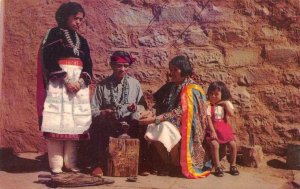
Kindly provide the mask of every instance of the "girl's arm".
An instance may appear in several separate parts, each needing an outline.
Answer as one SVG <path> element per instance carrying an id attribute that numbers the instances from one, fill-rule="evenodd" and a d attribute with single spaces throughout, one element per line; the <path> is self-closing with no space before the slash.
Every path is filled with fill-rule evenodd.
<path id="1" fill-rule="evenodd" d="M 211 134 L 211 138 L 213 139 L 217 139 L 217 135 L 214 128 L 212 121 L 211 116 L 207 115 L 208 126 L 211 133 L 209 134 Z"/>
<path id="2" fill-rule="evenodd" d="M 226 114 L 226 115 L 230 116 L 234 116 L 234 109 L 232 103 L 229 101 L 221 101 L 217 104 L 223 106 L 225 110 Z"/>

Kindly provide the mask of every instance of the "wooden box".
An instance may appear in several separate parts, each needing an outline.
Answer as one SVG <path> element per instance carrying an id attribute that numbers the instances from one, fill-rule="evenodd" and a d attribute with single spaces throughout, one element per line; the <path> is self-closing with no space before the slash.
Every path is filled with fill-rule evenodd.
<path id="1" fill-rule="evenodd" d="M 109 142 L 109 147 L 107 163 L 107 176 L 126 177 L 133 176 L 137 176 L 138 172 L 139 152 L 139 139 L 126 139 L 116 138 L 110 137 Z"/>
<path id="2" fill-rule="evenodd" d="M 256 146 L 241 146 L 240 151 L 241 149 L 242 157 L 242 161 L 241 163 L 243 166 L 254 167 L 256 168 L 259 167 L 262 161 L 263 157 L 264 156 L 262 151 L 262 147 L 258 145 L 254 145 Z"/>

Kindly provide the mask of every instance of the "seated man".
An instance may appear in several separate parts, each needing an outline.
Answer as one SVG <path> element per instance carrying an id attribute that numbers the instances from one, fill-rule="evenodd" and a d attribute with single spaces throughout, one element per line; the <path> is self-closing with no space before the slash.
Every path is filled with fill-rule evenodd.
<path id="1" fill-rule="evenodd" d="M 128 135 L 133 138 L 140 138 L 140 159 L 139 163 L 141 164 L 139 170 L 144 172 L 143 175 L 148 175 L 143 166 L 148 156 L 143 152 L 147 152 L 147 143 L 143 136 L 145 132 L 146 128 L 138 125 L 137 117 L 135 113 L 137 109 L 146 109 L 147 105 L 143 95 L 139 81 L 127 75 L 128 70 L 134 59 L 127 52 L 117 51 L 112 54 L 110 64 L 113 71 L 113 74 L 105 79 L 97 85 L 92 101 L 92 114 L 95 124 L 91 131 L 91 139 L 94 143 L 94 147 L 98 148 L 92 153 L 96 154 L 97 167 L 94 170 L 92 174 L 96 176 L 102 176 L 102 171 L 100 167 L 105 166 L 106 160 L 106 150 L 108 146 L 109 136 L 118 137 L 126 132 L 122 126 L 125 122 L 129 124 Z M 99 165 L 100 162 L 103 165 Z"/>

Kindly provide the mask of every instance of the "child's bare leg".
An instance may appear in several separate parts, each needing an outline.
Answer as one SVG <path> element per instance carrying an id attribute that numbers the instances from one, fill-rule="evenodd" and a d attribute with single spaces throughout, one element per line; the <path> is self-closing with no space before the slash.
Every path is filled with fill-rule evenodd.
<path id="1" fill-rule="evenodd" d="M 230 141 L 229 144 L 231 152 L 230 165 L 230 174 L 235 175 L 239 175 L 239 172 L 236 166 L 237 149 L 237 146 L 235 141 Z"/>
<path id="2" fill-rule="evenodd" d="M 231 166 L 235 166 L 236 164 L 237 150 L 237 146 L 235 141 L 230 141 L 229 144 L 230 149 L 231 153 L 230 158 L 231 156 L 230 160 L 230 164 Z"/>
<path id="3" fill-rule="evenodd" d="M 219 177 L 223 177 L 224 175 L 223 169 L 221 168 L 220 164 L 219 153 L 219 149 L 220 145 L 219 144 L 216 140 L 212 140 L 211 142 L 212 156 L 214 164 L 215 170 L 215 175 Z"/>
<path id="4" fill-rule="evenodd" d="M 227 145 L 225 144 L 220 144 L 220 148 L 219 152 L 220 154 L 220 158 L 219 159 L 221 160 L 226 156 L 227 152 Z"/>
<path id="5" fill-rule="evenodd" d="M 212 140 L 210 144 L 211 146 L 213 162 L 215 167 L 219 167 L 220 166 L 219 155 L 219 144 L 216 140 Z"/>

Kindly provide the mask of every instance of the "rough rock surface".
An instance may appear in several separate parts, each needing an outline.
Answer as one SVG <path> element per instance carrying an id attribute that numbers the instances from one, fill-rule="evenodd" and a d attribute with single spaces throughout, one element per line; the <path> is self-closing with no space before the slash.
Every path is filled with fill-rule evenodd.
<path id="1" fill-rule="evenodd" d="M 149 102 L 151 102 L 151 95 L 165 82 L 168 69 L 168 61 L 176 55 L 187 54 L 193 62 L 196 74 L 195 78 L 206 90 L 210 82 L 217 80 L 222 80 L 228 85 L 233 95 L 233 102 L 236 108 L 237 117 L 234 121 L 241 144 L 248 144 L 248 132 L 255 133 L 255 142 L 263 147 L 263 151 L 269 153 L 285 154 L 287 142 L 294 140 L 299 137 L 300 113 L 300 76 L 299 72 L 300 62 L 300 2 L 296 0 L 281 1 L 277 0 L 236 0 L 208 1 L 200 0 L 196 1 L 158 0 L 76 0 L 83 5 L 86 11 L 86 19 L 81 30 L 82 35 L 86 37 L 90 45 L 94 68 L 95 83 L 111 73 L 108 62 L 108 58 L 112 51 L 119 49 L 131 52 L 138 62 L 132 68 L 131 74 L 141 81 L 143 89 Z M 40 42 L 48 29 L 56 25 L 54 17 L 55 11 L 64 0 L 10 0 L 5 2 L 5 26 L 3 78 L 1 91 L 2 95 L 0 110 L 0 147 L 13 147 L 17 152 L 32 151 L 43 151 L 45 147 L 44 142 L 38 129 L 35 100 L 36 80 L 36 57 Z"/>

